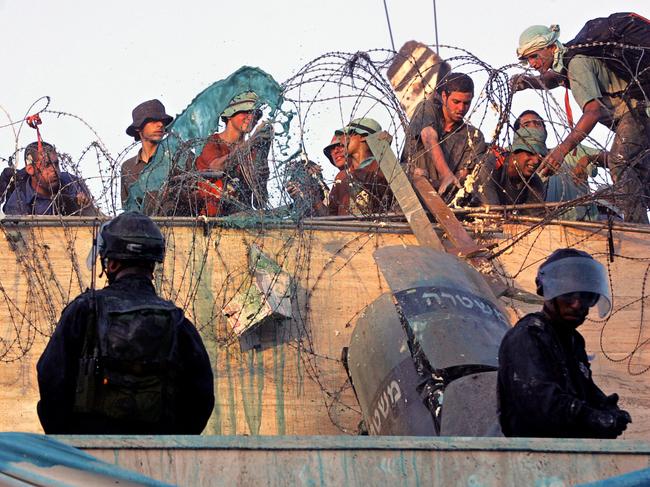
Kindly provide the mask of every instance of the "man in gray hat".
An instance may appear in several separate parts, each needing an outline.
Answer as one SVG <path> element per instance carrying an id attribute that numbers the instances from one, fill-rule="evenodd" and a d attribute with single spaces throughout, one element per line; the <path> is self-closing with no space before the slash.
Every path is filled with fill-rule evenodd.
<path id="1" fill-rule="evenodd" d="M 122 166 L 121 173 L 121 200 L 124 205 L 129 195 L 129 188 L 138 178 L 145 167 L 154 157 L 159 144 L 165 135 L 166 127 L 173 121 L 173 117 L 167 114 L 164 106 L 157 98 L 142 103 L 135 108 L 132 113 L 133 123 L 126 129 L 126 133 L 137 141 L 141 141 L 141 147 L 137 155 L 125 161 Z"/>
<path id="2" fill-rule="evenodd" d="M 521 128 L 515 133 L 510 151 L 499 157 L 492 153 L 487 157 L 479 172 L 473 196 L 483 205 L 507 205 L 533 203 L 543 203 L 545 199 L 545 186 L 540 177 L 536 173 L 543 157 L 547 155 L 548 151 L 545 145 L 546 134 L 544 130 L 539 128 Z"/>
<path id="3" fill-rule="evenodd" d="M 513 79 L 513 88 L 519 91 L 527 88 L 550 89 L 563 84 L 570 88 L 574 98 L 582 110 L 581 116 L 564 140 L 544 158 L 544 172 L 556 172 L 566 155 L 591 133 L 597 123 L 601 123 L 616 134 L 610 151 L 608 160 L 614 181 L 620 186 L 623 204 L 617 203 L 623 209 L 625 221 L 648 224 L 647 210 L 650 206 L 650 122 L 645 101 L 636 99 L 628 93 L 629 83 L 621 78 L 609 68 L 604 61 L 595 57 L 577 54 L 570 57 L 566 47 L 559 41 L 560 29 L 558 25 L 545 26 L 535 25 L 525 30 L 520 36 L 517 54 L 520 60 L 539 72 L 541 77 L 519 76 Z"/>

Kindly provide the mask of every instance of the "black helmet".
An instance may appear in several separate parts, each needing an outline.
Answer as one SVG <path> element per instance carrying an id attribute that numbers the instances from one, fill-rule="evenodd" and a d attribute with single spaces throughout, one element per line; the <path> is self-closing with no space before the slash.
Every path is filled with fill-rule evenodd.
<path id="1" fill-rule="evenodd" d="M 162 262 L 164 258 L 165 244 L 164 238 L 158 226 L 147 216 L 137 212 L 125 212 L 102 226 L 98 238 L 98 248 L 101 259 L 108 258 L 118 260 L 140 260 Z"/>

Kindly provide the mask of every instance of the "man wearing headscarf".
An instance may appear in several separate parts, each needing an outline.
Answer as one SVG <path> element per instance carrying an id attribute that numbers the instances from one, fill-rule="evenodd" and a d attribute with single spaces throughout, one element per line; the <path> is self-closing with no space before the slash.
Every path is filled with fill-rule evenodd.
<path id="1" fill-rule="evenodd" d="M 480 167 L 473 195 L 481 205 L 508 205 L 533 203 L 539 204 L 545 202 L 545 186 L 538 174 L 536 173 L 542 159 L 548 152 L 545 144 L 546 134 L 542 128 L 527 128 L 521 127 L 515 134 L 509 151 L 498 158 L 494 153 L 490 153 Z"/>
<path id="2" fill-rule="evenodd" d="M 513 80 L 514 91 L 528 88 L 541 89 L 552 89 L 562 84 L 571 90 L 583 113 L 564 140 L 545 157 L 543 163 L 546 174 L 556 172 L 566 155 L 591 133 L 596 124 L 600 122 L 616 134 L 609 155 L 609 163 L 613 178 L 620 190 L 621 201 L 615 202 L 623 209 L 625 221 L 648 224 L 647 210 L 650 203 L 650 188 L 648 184 L 650 177 L 650 120 L 645 102 L 627 96 L 628 82 L 618 76 L 601 60 L 595 57 L 577 54 L 567 59 L 567 50 L 559 40 L 560 28 L 556 24 L 549 27 L 537 25 L 528 28 L 520 36 L 517 54 L 520 60 L 539 72 L 540 77 L 519 76 Z"/>

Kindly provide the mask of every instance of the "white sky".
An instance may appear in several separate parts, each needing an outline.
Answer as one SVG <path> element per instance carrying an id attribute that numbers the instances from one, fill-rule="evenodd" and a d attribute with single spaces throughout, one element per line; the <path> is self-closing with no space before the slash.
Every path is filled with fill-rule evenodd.
<path id="1" fill-rule="evenodd" d="M 15 120 L 22 119 L 33 102 L 45 94 L 52 98 L 50 109 L 79 115 L 95 129 L 114 157 L 133 141 L 123 132 L 131 121 L 131 109 L 145 99 L 160 98 L 171 115 L 180 113 L 198 92 L 244 65 L 259 66 L 281 83 L 312 59 L 331 51 L 353 52 L 375 48 L 391 48 L 382 0 L 331 0 L 323 2 L 277 0 L 240 2 L 160 0 L 156 2 L 75 0 L 0 0 L 0 58 L 4 65 L 0 94 L 0 106 Z M 528 25 L 559 23 L 562 30 L 561 40 L 570 40 L 588 19 L 611 14 L 617 9 L 649 15 L 650 4 L 646 1 L 615 2 L 598 0 L 517 2 L 494 0 L 490 2 L 437 0 L 439 38 L 441 43 L 465 48 L 494 67 L 514 63 L 518 36 Z M 434 43 L 432 0 L 387 0 L 396 47 L 411 39 Z M 80 121 L 44 115 L 43 136 L 76 160 L 95 137 Z M 324 109 L 322 121 L 313 113 L 307 149 L 312 158 L 323 163 L 322 149 L 340 123 L 341 113 L 335 118 Z M 539 94 L 517 94 L 513 108 L 514 115 L 529 107 L 544 112 Z M 0 155 L 7 158 L 17 144 L 12 129 L 0 128 Z M 34 131 L 24 126 L 17 145 L 22 146 L 36 139 Z M 81 172 L 95 172 L 83 164 L 92 164 L 94 157 L 82 161 Z M 607 131 L 602 128 L 596 136 L 605 145 Z M 0 126 L 8 121 L 0 111 Z M 489 127 L 485 127 L 486 140 L 491 137 Z M 579 110 L 574 104 L 574 115 L 579 117 Z"/>

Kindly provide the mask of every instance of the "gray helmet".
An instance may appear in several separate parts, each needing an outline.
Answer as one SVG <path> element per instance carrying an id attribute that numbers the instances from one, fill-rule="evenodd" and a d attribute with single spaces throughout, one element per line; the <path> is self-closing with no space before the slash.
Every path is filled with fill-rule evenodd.
<path id="1" fill-rule="evenodd" d="M 125 212 L 103 225 L 98 236 L 98 250 L 101 260 L 108 258 L 118 260 L 138 260 L 163 262 L 165 250 L 165 240 L 158 226 L 147 216 L 137 212 Z"/>
<path id="2" fill-rule="evenodd" d="M 607 272 L 604 266 L 598 262 L 588 253 L 580 250 L 566 248 L 554 251 L 544 263 L 539 267 L 536 279 L 537 292 L 545 301 L 549 301 L 559 296 L 576 292 L 589 292 L 599 295 L 597 302 L 600 317 L 605 317 L 611 308 L 611 293 L 609 288 Z"/>

